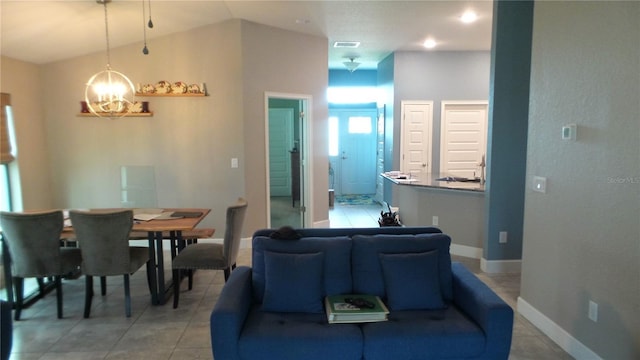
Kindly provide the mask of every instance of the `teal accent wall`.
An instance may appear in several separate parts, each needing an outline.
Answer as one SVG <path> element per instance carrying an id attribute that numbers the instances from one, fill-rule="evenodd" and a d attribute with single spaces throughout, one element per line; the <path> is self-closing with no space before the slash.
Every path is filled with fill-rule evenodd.
<path id="1" fill-rule="evenodd" d="M 377 86 L 377 70 L 357 70 L 352 73 L 347 70 L 333 70 L 329 69 L 329 86 Z"/>
<path id="2" fill-rule="evenodd" d="M 483 256 L 486 260 L 498 260 L 521 259 L 522 249 L 527 150 L 527 142 L 531 51 L 534 1 L 499 1 L 494 2 L 489 108 L 489 121 L 485 215 L 486 223 Z M 498 240 L 500 231 L 508 231 L 508 243 L 501 244 Z"/>

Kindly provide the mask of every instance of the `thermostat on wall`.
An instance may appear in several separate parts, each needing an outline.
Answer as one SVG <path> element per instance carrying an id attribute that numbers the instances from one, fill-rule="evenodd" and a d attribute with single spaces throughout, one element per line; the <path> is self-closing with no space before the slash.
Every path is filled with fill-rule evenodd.
<path id="1" fill-rule="evenodd" d="M 576 140 L 576 136 L 577 128 L 576 124 L 569 124 L 562 127 L 562 139 L 565 140 L 570 140 L 574 141 Z"/>

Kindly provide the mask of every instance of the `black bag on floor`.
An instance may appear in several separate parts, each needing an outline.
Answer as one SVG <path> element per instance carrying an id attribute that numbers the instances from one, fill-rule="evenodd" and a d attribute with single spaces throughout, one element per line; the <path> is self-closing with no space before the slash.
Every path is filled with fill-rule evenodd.
<path id="1" fill-rule="evenodd" d="M 390 211 L 386 212 L 381 211 L 381 216 L 379 220 L 378 221 L 380 227 L 395 226 L 401 226 L 396 212 L 392 212 L 390 207 L 388 203 L 387 205 L 389 210 Z"/>

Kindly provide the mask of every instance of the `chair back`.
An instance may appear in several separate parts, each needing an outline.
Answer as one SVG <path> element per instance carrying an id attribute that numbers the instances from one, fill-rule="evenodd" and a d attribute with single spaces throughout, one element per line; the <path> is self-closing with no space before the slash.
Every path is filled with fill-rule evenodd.
<path id="1" fill-rule="evenodd" d="M 82 254 L 82 270 L 85 275 L 94 276 L 101 276 L 122 275 L 130 272 L 130 262 L 129 235 L 133 225 L 133 210 L 128 210 L 107 213 L 70 211 L 70 217 Z"/>
<path id="2" fill-rule="evenodd" d="M 235 264 L 239 251 L 243 224 L 248 203 L 245 199 L 239 198 L 235 204 L 227 208 L 226 217 L 226 223 L 223 250 L 223 256 L 228 266 Z"/>
<path id="3" fill-rule="evenodd" d="M 8 212 L 0 212 L 0 225 L 2 229 L 3 239 L 11 256 L 12 266 L 12 275 L 23 278 L 59 275 L 62 269 L 60 254 L 60 237 L 63 227 L 63 214 L 61 210 L 31 214 Z"/>

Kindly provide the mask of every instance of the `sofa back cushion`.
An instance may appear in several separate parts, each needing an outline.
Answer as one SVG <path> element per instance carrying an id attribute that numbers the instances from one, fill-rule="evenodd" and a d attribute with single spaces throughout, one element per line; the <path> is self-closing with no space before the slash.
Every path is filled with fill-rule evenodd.
<path id="1" fill-rule="evenodd" d="M 324 312 L 324 285 L 323 281 L 324 257 L 323 252 L 299 254 L 284 253 L 265 251 L 265 288 L 262 306 L 262 311 L 277 312 L 320 313 Z"/>
<path id="2" fill-rule="evenodd" d="M 438 277 L 442 298 L 446 301 L 452 301 L 453 295 L 451 260 L 449 251 L 451 240 L 446 234 L 421 234 L 419 235 L 377 235 L 367 236 L 357 235 L 353 237 L 352 260 L 353 292 L 376 295 L 382 297 L 386 297 L 385 280 L 380 256 L 387 254 L 425 253 L 437 249 L 437 260 Z"/>
<path id="3" fill-rule="evenodd" d="M 304 237 L 298 240 L 286 240 L 274 239 L 264 236 L 257 236 L 253 238 L 252 253 L 252 281 L 254 300 L 259 303 L 263 303 L 265 291 L 265 287 L 268 282 L 266 278 L 266 266 L 265 257 L 266 253 L 295 254 L 322 254 L 323 264 L 322 269 L 323 279 L 319 279 L 322 283 L 323 296 L 348 293 L 352 293 L 351 256 L 352 243 L 350 238 L 345 236 L 329 237 Z"/>

